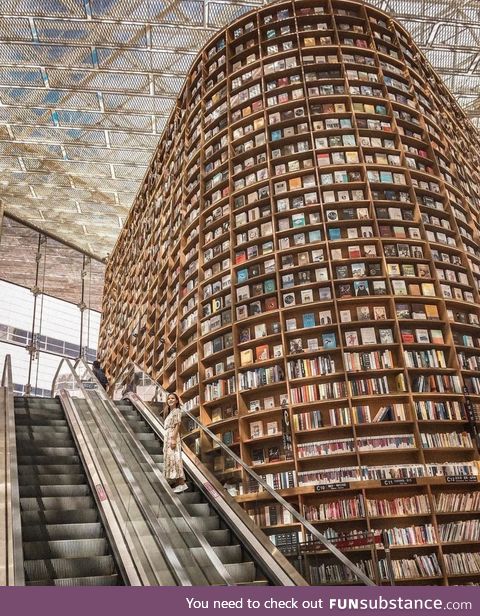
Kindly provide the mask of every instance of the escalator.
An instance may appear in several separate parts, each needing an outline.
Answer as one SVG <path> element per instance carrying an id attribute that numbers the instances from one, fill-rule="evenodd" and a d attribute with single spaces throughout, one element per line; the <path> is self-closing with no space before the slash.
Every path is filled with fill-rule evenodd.
<path id="1" fill-rule="evenodd" d="M 33 586 L 100 586 L 123 585 L 123 580 L 118 568 L 97 509 L 88 481 L 63 409 L 58 399 L 48 399 L 23 397 L 14 399 L 14 408 L 22 537 L 25 579 L 25 584 Z"/>
<path id="2" fill-rule="evenodd" d="M 195 526 L 204 536 L 226 568 L 235 585 L 268 585 L 269 581 L 245 549 L 224 520 L 216 513 L 196 484 L 190 480 L 186 473 L 190 491 L 177 495 L 192 518 Z M 163 472 L 163 443 L 144 419 L 139 411 L 127 399 L 115 403 L 117 407 L 138 439 Z M 173 520 L 176 525 L 181 524 L 181 520 Z M 198 548 L 190 548 L 194 550 Z"/>
<path id="3" fill-rule="evenodd" d="M 199 479 L 194 468 L 189 467 L 192 491 L 181 495 L 174 494 L 163 476 L 162 431 L 131 404 L 124 401 L 117 407 L 92 378 L 90 369 L 79 361 L 74 368 L 67 359 L 59 366 L 52 388 L 54 399 L 13 396 L 10 360 L 7 356 L 0 392 L 0 443 L 7 455 L 0 457 L 0 474 L 7 478 L 0 486 L 0 504 L 5 502 L 7 515 L 6 548 L 0 556 L 0 574 L 5 585 L 62 586 L 129 585 L 139 586 L 258 585 L 272 584 L 294 586 L 307 584 L 261 532 L 257 531 L 244 511 L 234 502 L 230 503 L 217 492 L 217 497 L 204 493 L 209 479 Z"/>

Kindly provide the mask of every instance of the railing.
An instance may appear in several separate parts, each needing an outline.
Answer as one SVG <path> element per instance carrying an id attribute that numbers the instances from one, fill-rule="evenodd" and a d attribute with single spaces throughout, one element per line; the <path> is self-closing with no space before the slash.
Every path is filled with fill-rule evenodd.
<path id="1" fill-rule="evenodd" d="M 303 535 L 311 542 L 315 542 L 323 546 L 326 551 L 326 556 L 332 557 L 333 564 L 338 566 L 355 580 L 366 585 L 376 585 L 370 576 L 375 577 L 376 564 L 373 560 L 369 563 L 357 565 L 347 557 L 284 498 L 249 466 L 190 411 L 183 409 L 183 415 L 188 418 L 199 431 L 212 442 L 212 451 L 220 448 L 233 464 L 232 476 L 236 470 L 243 470 L 248 478 L 248 482 L 242 482 L 243 494 L 241 498 L 248 503 L 250 494 L 253 508 L 260 502 L 273 499 L 277 506 L 277 520 L 280 516 L 285 526 L 290 526 L 298 534 L 299 529 L 303 529 Z M 146 402 L 164 402 L 169 392 L 149 376 L 135 364 L 130 364 L 112 387 L 113 400 L 119 400 L 129 393 L 133 393 Z M 230 494 L 235 493 L 234 483 L 230 482 L 226 487 Z"/>
<path id="2" fill-rule="evenodd" d="M 4 362 L 0 394 L 0 484 L 1 488 L 0 499 L 0 586 L 23 586 L 25 582 L 23 563 L 23 555 L 18 476 L 13 389 L 13 384 L 11 364 L 11 356 L 7 355 Z"/>
<path id="3" fill-rule="evenodd" d="M 109 445 L 126 481 L 131 485 L 135 501 L 148 523 L 152 539 L 161 549 L 163 556 L 179 585 L 204 585 L 213 584 L 228 585 L 232 584 L 230 576 L 226 568 L 200 531 L 196 530 L 193 521 L 178 496 L 172 492 L 163 475 L 142 447 L 138 443 L 134 433 L 119 411 L 107 396 L 88 365 L 81 358 L 64 373 L 59 369 L 52 387 L 54 394 L 60 389 L 67 389 L 73 397 L 77 397 L 80 389 L 82 394 L 95 406 L 96 412 L 95 420 L 101 424 L 103 433 L 108 436 Z M 185 521 L 187 528 L 177 528 L 172 521 L 176 519 Z M 191 547 L 200 548 L 193 559 L 190 551 Z"/>

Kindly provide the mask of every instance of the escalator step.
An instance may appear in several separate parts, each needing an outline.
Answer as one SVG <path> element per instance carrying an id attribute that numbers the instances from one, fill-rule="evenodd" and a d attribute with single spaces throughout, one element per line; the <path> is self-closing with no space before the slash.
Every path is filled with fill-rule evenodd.
<path id="1" fill-rule="evenodd" d="M 123 413 L 128 413 L 137 415 L 138 414 L 136 410 L 137 409 L 134 409 L 130 403 L 123 403 L 119 402 L 121 403 L 116 403 L 117 408 Z"/>
<path id="2" fill-rule="evenodd" d="M 98 522 L 98 516 L 97 510 L 92 508 L 85 509 L 56 510 L 47 510 L 43 511 L 35 510 L 21 511 L 22 525 L 35 525 L 50 524 L 54 525 L 69 524 L 80 524 Z"/>
<path id="3" fill-rule="evenodd" d="M 17 439 L 19 435 L 22 437 L 25 435 L 42 435 L 48 438 L 54 435 L 60 437 L 61 435 L 65 435 L 70 439 L 70 430 L 67 425 L 51 426 L 40 425 L 32 426 L 28 426 L 25 425 L 21 426 L 17 426 L 16 431 Z"/>
<path id="4" fill-rule="evenodd" d="M 121 585 L 121 581 L 118 575 L 111 575 L 107 576 L 94 576 L 74 578 L 64 578 L 51 580 L 49 579 L 39 580 L 25 583 L 28 586 L 57 586 L 62 587 L 85 586 L 112 586 Z"/>
<path id="5" fill-rule="evenodd" d="M 53 465 L 51 464 L 57 465 L 61 464 L 70 465 L 72 464 L 81 465 L 80 457 L 78 455 L 68 456 L 49 456 L 27 455 L 18 455 L 17 458 L 19 464 L 24 465 Z"/>
<path id="6" fill-rule="evenodd" d="M 209 516 L 204 518 L 196 517 L 191 518 L 192 526 L 197 530 L 204 531 L 215 530 L 219 529 L 220 523 L 218 516 Z M 184 518 L 172 518 L 178 529 L 182 532 L 189 532 L 187 524 Z"/>
<path id="7" fill-rule="evenodd" d="M 109 576 L 115 573 L 115 566 L 112 556 L 101 556 L 81 558 L 68 558 L 29 560 L 24 561 L 26 581 L 38 581 L 52 578 L 74 578 L 90 576 Z"/>
<path id="8" fill-rule="evenodd" d="M 123 414 L 130 414 L 138 417 L 138 413 L 134 407 L 129 403 L 116 403 L 116 405 L 119 411 Z"/>
<path id="9" fill-rule="evenodd" d="M 92 508 L 94 504 L 91 496 L 82 496 L 74 497 L 54 497 L 20 498 L 21 511 L 32 510 L 61 510 L 84 509 L 88 509 Z"/>
<path id="10" fill-rule="evenodd" d="M 143 444 L 146 441 L 156 441 L 156 437 L 154 433 L 152 432 L 135 432 L 136 436 L 138 440 L 142 441 Z"/>
<path id="11" fill-rule="evenodd" d="M 17 445 L 17 450 L 20 456 L 27 451 L 33 455 L 54 456 L 68 456 L 75 455 L 76 451 L 75 447 L 55 447 L 41 446 L 33 443 L 27 447 L 22 447 L 23 443 L 19 442 Z M 26 451 L 22 450 L 25 449 Z"/>
<path id="12" fill-rule="evenodd" d="M 72 440 L 70 431 L 67 426 L 46 426 L 42 425 L 28 425 L 18 426 L 16 433 L 17 441 L 21 440 L 22 441 L 28 440 L 43 441 L 47 443 L 52 440 L 56 441 L 62 439 L 70 441 Z"/>
<path id="13" fill-rule="evenodd" d="M 92 539 L 89 538 L 85 539 L 57 540 L 46 541 L 23 542 L 24 559 L 28 560 L 32 560 L 58 558 L 82 558 L 102 556 L 108 555 L 109 546 L 105 538 L 98 538 Z"/>
<path id="14" fill-rule="evenodd" d="M 146 423 L 143 421 L 139 421 L 125 417 L 129 426 L 130 426 L 135 433 L 150 433 L 154 436 L 153 432 L 150 432 L 148 427 Z"/>
<path id="15" fill-rule="evenodd" d="M 58 462 L 57 464 L 19 464 L 19 475 L 26 474 L 30 474 L 34 473 L 40 475 L 44 474 L 48 475 L 57 474 L 61 475 L 68 474 L 78 474 L 82 473 L 83 469 L 79 464 L 65 464 L 59 461 L 59 460 L 68 459 L 63 457 L 58 457 L 58 460 L 52 460 Z M 42 460 L 48 460 L 52 458 L 46 458 L 42 455 Z"/>
<path id="16" fill-rule="evenodd" d="M 193 504 L 200 503 L 202 498 L 200 492 L 197 492 L 193 491 L 191 492 L 185 492 L 178 494 L 178 496 L 183 503 L 184 504 Z"/>
<path id="17" fill-rule="evenodd" d="M 155 439 L 153 440 L 149 440 L 143 441 L 143 443 L 142 444 L 149 453 L 155 453 L 162 454 L 163 452 L 163 448 L 161 443 Z"/>
<path id="18" fill-rule="evenodd" d="M 208 503 L 185 503 L 185 507 L 190 514 L 195 517 L 207 517 L 211 515 L 211 511 L 210 507 Z"/>
<path id="19" fill-rule="evenodd" d="M 218 529 L 204 531 L 205 538 L 211 546 L 219 546 L 228 545 L 230 542 L 230 530 L 223 528 Z"/>
<path id="20" fill-rule="evenodd" d="M 20 485 L 19 490 L 20 498 L 55 497 L 84 497 L 90 495 L 90 487 L 86 484 L 76 484 L 74 485 Z"/>
<path id="21" fill-rule="evenodd" d="M 68 425 L 65 419 L 41 418 L 37 419 L 25 416 L 15 416 L 15 423 L 17 427 L 40 427 L 44 426 L 59 427 L 64 427 Z"/>
<path id="22" fill-rule="evenodd" d="M 222 562 L 226 564 L 241 563 L 243 558 L 241 545 L 237 544 L 238 545 L 233 545 L 215 546 L 213 548 L 215 552 Z"/>
<path id="23" fill-rule="evenodd" d="M 53 406 L 58 407 L 60 403 L 57 399 L 53 398 L 42 398 L 34 396 L 25 396 L 21 397 L 17 397 L 16 399 L 21 407 L 26 405 L 26 404 L 30 405 Z"/>
<path id="24" fill-rule="evenodd" d="M 151 454 L 161 454 L 163 451 L 162 445 L 157 441 L 145 441 L 142 443 L 147 452 Z"/>
<path id="25" fill-rule="evenodd" d="M 225 564 L 225 567 L 229 573 L 235 583 L 242 583 L 240 582 L 249 583 L 255 580 L 256 573 L 255 564 L 251 561 L 247 562 L 243 562 L 231 564 Z"/>
<path id="26" fill-rule="evenodd" d="M 15 404 L 15 409 L 44 409 L 61 410 L 61 406 L 59 400 L 32 397 L 28 399 L 24 399 L 23 404 Z"/>
<path id="27" fill-rule="evenodd" d="M 31 409 L 19 408 L 15 408 L 15 418 L 28 418 L 37 421 L 40 419 L 51 420 L 65 420 L 65 416 L 63 410 L 42 408 Z"/>
<path id="28" fill-rule="evenodd" d="M 124 418 L 127 422 L 137 423 L 137 422 L 141 424 L 141 425 L 145 425 L 145 423 L 141 418 L 137 412 L 131 411 L 125 412 L 121 410 L 120 411 Z"/>
<path id="29" fill-rule="evenodd" d="M 46 540 L 92 539 L 101 538 L 105 535 L 100 522 L 91 522 L 93 523 L 53 524 L 43 525 L 39 526 L 35 525 L 28 525 L 23 527 L 22 532 L 23 541 L 30 541 L 30 542 Z"/>
<path id="30" fill-rule="evenodd" d="M 73 451 L 74 444 L 71 438 L 66 438 L 54 436 L 46 441 L 42 434 L 42 439 L 34 437 L 33 438 L 27 437 L 28 438 L 17 437 L 17 450 L 22 453 L 26 451 L 34 453 L 39 450 L 47 448 L 52 450 L 59 449 L 72 448 Z"/>
<path id="31" fill-rule="evenodd" d="M 18 482 L 22 485 L 39 485 L 43 486 L 52 485 L 81 485 L 86 483 L 86 478 L 84 474 L 43 474 L 22 472 Z"/>
<path id="32" fill-rule="evenodd" d="M 240 545 L 226 545 L 224 546 L 214 546 L 213 549 L 221 561 L 225 564 L 238 564 L 242 562 L 242 551 Z M 203 548 L 199 547 L 189 548 L 193 556 L 198 555 L 199 558 L 201 558 L 203 554 Z"/>

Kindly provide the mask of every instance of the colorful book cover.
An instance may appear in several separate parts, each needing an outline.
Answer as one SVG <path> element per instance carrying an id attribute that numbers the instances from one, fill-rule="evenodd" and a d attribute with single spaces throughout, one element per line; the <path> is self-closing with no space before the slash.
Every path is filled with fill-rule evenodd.
<path id="1" fill-rule="evenodd" d="M 325 348 L 331 349 L 336 348 L 337 344 L 336 341 L 336 337 L 335 333 L 331 332 L 333 333 L 328 333 L 322 334 L 322 346 Z"/>

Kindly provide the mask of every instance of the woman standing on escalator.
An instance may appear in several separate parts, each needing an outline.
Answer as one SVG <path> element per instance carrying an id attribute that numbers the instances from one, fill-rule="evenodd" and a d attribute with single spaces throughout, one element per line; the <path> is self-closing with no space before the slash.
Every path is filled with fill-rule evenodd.
<path id="1" fill-rule="evenodd" d="M 164 426 L 165 430 L 164 451 L 164 470 L 165 478 L 174 485 L 174 492 L 179 493 L 188 489 L 185 478 L 181 453 L 181 431 L 182 413 L 178 396 L 174 393 L 169 393 L 167 399 L 166 406 L 164 410 Z"/>

